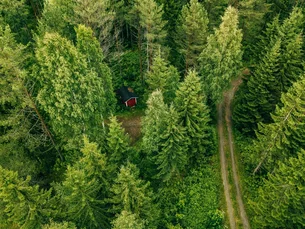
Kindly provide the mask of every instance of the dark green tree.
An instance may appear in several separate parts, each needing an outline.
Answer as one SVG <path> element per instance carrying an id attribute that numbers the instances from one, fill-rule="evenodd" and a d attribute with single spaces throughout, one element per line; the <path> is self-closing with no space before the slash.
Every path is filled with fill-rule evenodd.
<path id="1" fill-rule="evenodd" d="M 305 185 L 304 183 L 305 177 L 304 169 L 305 165 L 305 151 L 301 150 L 297 157 L 293 157 L 279 163 L 278 168 L 273 173 L 269 173 L 267 179 L 264 180 L 263 186 L 258 189 L 257 198 L 251 201 L 250 205 L 254 213 L 254 228 L 301 228 L 305 227 L 305 217 L 304 213 L 305 207 L 305 191 L 304 193 Z"/>
<path id="2" fill-rule="evenodd" d="M 257 133 L 257 139 L 255 142 L 254 153 L 258 153 L 254 157 L 258 158 L 258 164 L 254 172 L 256 172 L 262 167 L 268 171 L 272 171 L 275 167 L 278 161 L 282 161 L 286 158 L 295 156 L 300 150 L 305 148 L 305 141 L 303 137 L 305 133 L 305 110 L 304 106 L 305 102 L 305 94 L 304 90 L 305 82 L 305 77 L 303 74 L 302 77 L 299 81 L 295 82 L 288 92 L 282 95 L 281 100 L 283 107 L 277 106 L 276 112 L 272 116 L 274 123 L 261 125 Z"/>
<path id="3" fill-rule="evenodd" d="M 207 35 L 208 37 L 207 31 L 209 22 L 207 13 L 202 4 L 197 1 L 199 0 L 191 0 L 189 4 L 183 6 L 181 13 L 177 23 L 177 33 L 176 42 L 180 49 L 180 53 L 183 55 L 185 63 L 185 70 L 187 74 L 189 68 L 197 67 L 197 62 L 199 54 L 202 52 L 205 46 Z"/>
<path id="4" fill-rule="evenodd" d="M 5 169 L 0 166 L 0 228 L 12 228 L 14 227 L 40 229 L 42 224 L 45 222 L 52 211 L 50 207 L 51 192 L 52 190 L 47 191 L 42 189 L 37 185 L 31 187 L 30 182 L 31 178 L 29 176 L 25 179 L 18 178 L 18 173 Z"/>
<path id="5" fill-rule="evenodd" d="M 200 55 L 200 63 L 202 80 L 205 90 L 211 98 L 214 103 L 218 103 L 222 97 L 222 94 L 224 90 L 228 89 L 230 83 L 233 78 L 238 76 L 240 71 L 242 55 L 241 45 L 242 37 L 242 33 L 238 26 L 238 11 L 230 5 L 222 18 L 222 22 L 219 27 L 219 29 L 216 29 L 213 34 L 208 37 L 207 45 Z"/>
<path id="6" fill-rule="evenodd" d="M 115 165 L 117 167 L 118 167 L 123 164 L 124 161 L 129 157 L 128 153 L 130 152 L 129 142 L 130 142 L 129 138 L 126 134 L 124 129 L 122 127 L 115 116 L 112 116 L 110 119 L 109 130 L 107 134 L 107 149 L 109 157 L 109 161 Z"/>
<path id="7" fill-rule="evenodd" d="M 201 158 L 202 156 L 207 154 L 207 148 L 210 143 L 210 132 L 209 123 L 210 121 L 209 110 L 206 104 L 206 98 L 202 90 L 200 79 L 195 71 L 190 71 L 183 82 L 180 84 L 179 88 L 176 93 L 175 106 L 179 114 L 181 125 L 186 129 L 186 135 L 189 140 L 189 145 L 190 145 L 188 154 L 192 162 L 193 162 Z"/>
<path id="8" fill-rule="evenodd" d="M 148 85 L 148 92 L 152 93 L 154 91 L 158 89 L 162 91 L 164 98 L 164 102 L 167 104 L 174 100 L 175 94 L 175 92 L 177 89 L 180 77 L 177 69 L 171 65 L 168 64 L 166 60 L 162 58 L 160 54 L 154 58 L 150 71 L 147 73 L 147 77 L 146 81 Z"/>
<path id="9" fill-rule="evenodd" d="M 164 182 L 168 182 L 170 179 L 179 178 L 181 173 L 184 169 L 188 161 L 188 157 L 187 153 L 188 147 L 188 139 L 184 127 L 180 125 L 179 120 L 180 122 L 179 116 L 177 112 L 171 104 L 168 115 L 166 125 L 167 127 L 161 136 L 161 141 L 163 142 L 161 146 L 161 150 L 155 157 L 155 162 L 158 167 L 158 173 L 156 177 L 163 180 Z"/>

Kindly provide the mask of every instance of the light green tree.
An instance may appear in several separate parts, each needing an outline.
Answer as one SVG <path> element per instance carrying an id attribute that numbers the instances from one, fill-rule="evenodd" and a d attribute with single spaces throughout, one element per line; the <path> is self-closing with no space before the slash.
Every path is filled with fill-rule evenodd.
<path id="1" fill-rule="evenodd" d="M 147 79 L 146 81 L 148 85 L 148 92 L 152 93 L 154 91 L 158 89 L 162 91 L 164 98 L 164 102 L 167 104 L 174 100 L 175 94 L 175 92 L 177 89 L 180 77 L 177 69 L 173 66 L 168 64 L 165 59 L 162 58 L 160 54 L 154 58 L 150 71 L 147 74 Z"/>
<path id="2" fill-rule="evenodd" d="M 264 180 L 264 183 L 258 190 L 257 198 L 252 200 L 249 204 L 254 212 L 253 222 L 254 228 L 301 228 L 305 227 L 305 217 L 304 213 L 305 205 L 305 193 L 304 191 L 305 187 L 304 183 L 305 177 L 304 169 L 305 165 L 305 151 L 301 150 L 297 157 L 292 157 L 278 164 L 278 168 L 274 170 L 274 172 L 268 174 L 267 179 Z"/>
<path id="3" fill-rule="evenodd" d="M 76 27 L 77 44 L 76 46 L 79 52 L 84 55 L 88 68 L 92 70 L 97 73 L 103 87 L 105 93 L 106 105 L 106 110 L 107 116 L 114 112 L 114 107 L 116 103 L 112 81 L 112 76 L 110 68 L 105 64 L 104 56 L 102 50 L 98 41 L 93 35 L 93 31 L 89 28 L 82 25 L 78 25 L 77 29 Z"/>
<path id="4" fill-rule="evenodd" d="M 179 178 L 181 173 L 184 169 L 188 161 L 188 157 L 187 153 L 188 147 L 188 139 L 184 127 L 180 125 L 179 121 L 179 116 L 172 104 L 168 113 L 166 125 L 167 126 L 161 136 L 162 146 L 161 144 L 161 149 L 155 157 L 155 162 L 158 167 L 158 173 L 156 177 L 163 180 L 164 182 L 168 182 L 170 179 Z"/>
<path id="5" fill-rule="evenodd" d="M 115 116 L 112 116 L 110 119 L 109 130 L 107 134 L 107 149 L 109 156 L 109 161 L 115 165 L 117 167 L 119 167 L 127 159 L 129 155 L 128 154 L 130 151 L 129 142 L 130 142 L 129 138 Z"/>
<path id="6" fill-rule="evenodd" d="M 199 54 L 202 52 L 205 46 L 207 37 L 208 35 L 207 31 L 209 22 L 207 13 L 202 4 L 197 1 L 199 0 L 191 0 L 187 5 L 183 6 L 180 16 L 177 23 L 177 33 L 176 42 L 180 49 L 180 53 L 183 55 L 185 63 L 185 70 L 187 74 L 189 68 L 197 67 L 197 62 Z"/>
<path id="7" fill-rule="evenodd" d="M 238 26 L 238 11 L 230 5 L 226 10 L 219 28 L 214 31 L 214 34 L 210 35 L 207 40 L 207 45 L 200 55 L 200 61 L 202 82 L 206 91 L 207 91 L 213 102 L 218 103 L 222 96 L 222 92 L 228 88 L 232 79 L 238 76 L 241 65 L 242 55 L 241 45 L 242 37 L 242 33 Z"/>
<path id="8" fill-rule="evenodd" d="M 207 153 L 207 148 L 210 143 L 210 132 L 209 125 L 210 119 L 209 110 L 206 104 L 206 98 L 203 92 L 199 77 L 195 71 L 190 71 L 183 82 L 180 84 L 179 88 L 176 92 L 175 106 L 179 114 L 180 120 L 181 125 L 185 128 L 186 132 L 186 136 L 189 140 L 190 148 L 188 152 L 188 156 L 193 163 L 195 161 Z"/>
<path id="9" fill-rule="evenodd" d="M 139 219 L 136 214 L 133 214 L 127 211 L 123 210 L 117 217 L 113 222 L 112 220 L 112 229 L 144 229 L 144 221 Z"/>
<path id="10" fill-rule="evenodd" d="M 149 72 L 154 56 L 164 42 L 167 35 L 167 33 L 164 27 L 166 23 L 163 19 L 163 5 L 159 5 L 153 0 L 135 0 L 135 9 L 138 15 L 141 28 L 144 30 L 145 46 L 146 54 L 147 58 L 147 68 Z"/>
<path id="11" fill-rule="evenodd" d="M 5 169 L 0 166 L 0 224 L 1 228 L 11 228 L 15 226 L 22 228 L 40 229 L 42 224 L 48 217 L 52 211 L 50 204 L 51 194 L 52 190 L 51 189 L 47 191 L 40 188 L 38 185 L 34 186 L 30 185 L 31 178 L 29 176 L 25 179 L 18 178 L 18 173 Z"/>
<path id="12" fill-rule="evenodd" d="M 83 134 L 87 135 L 94 140 L 99 140 L 103 137 L 102 124 L 104 118 L 107 117 L 106 106 L 102 81 L 96 72 L 89 68 L 84 55 L 80 53 L 74 45 L 66 39 L 55 33 L 46 33 L 45 36 L 37 40 L 36 59 L 37 62 L 33 76 L 37 81 L 37 99 L 41 108 L 49 118 L 49 122 L 55 134 L 60 137 L 65 144 L 67 148 L 78 148 L 80 142 Z"/>
<path id="13" fill-rule="evenodd" d="M 42 226 L 42 229 L 77 229 L 74 223 L 68 222 L 56 223 L 58 222 L 51 221 L 50 223 Z"/>

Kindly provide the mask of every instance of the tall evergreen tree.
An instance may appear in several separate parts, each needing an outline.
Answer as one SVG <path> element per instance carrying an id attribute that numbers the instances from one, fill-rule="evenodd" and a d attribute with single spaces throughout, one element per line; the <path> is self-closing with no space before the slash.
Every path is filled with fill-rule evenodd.
<path id="1" fill-rule="evenodd" d="M 102 82 L 99 78 L 97 73 L 88 67 L 85 56 L 79 52 L 73 44 L 69 41 L 56 34 L 47 33 L 43 38 L 38 40 L 36 54 L 37 64 L 33 76 L 39 82 L 37 99 L 44 112 L 48 115 L 52 128 L 58 137 L 59 135 L 63 142 L 69 144 L 65 146 L 75 148 L 80 142 L 82 134 L 86 134 L 91 138 L 96 140 L 103 134 L 100 130 L 103 119 L 107 116 L 106 107 Z"/>
<path id="2" fill-rule="evenodd" d="M 51 193 L 52 189 L 48 191 L 40 189 L 38 185 L 34 186 L 30 186 L 30 182 L 31 178 L 29 176 L 25 179 L 20 179 L 17 172 L 10 171 L 5 169 L 0 166 L 0 228 L 12 228 L 16 226 L 23 228 L 30 228 L 37 229 L 41 228 L 40 226 L 44 223 L 52 211 L 50 205 Z"/>
<path id="3" fill-rule="evenodd" d="M 97 40 L 93 35 L 93 31 L 89 28 L 82 25 L 80 25 L 76 28 L 77 42 L 77 48 L 85 57 L 87 64 L 88 68 L 91 69 L 98 74 L 98 78 L 99 77 L 104 89 L 106 102 L 106 112 L 109 116 L 114 110 L 114 108 L 116 100 L 114 93 L 112 82 L 112 75 L 110 70 L 108 66 L 104 62 L 104 56 L 99 44 Z"/>
<path id="4" fill-rule="evenodd" d="M 254 228 L 301 228 L 305 227 L 305 217 L 304 213 L 305 209 L 305 191 L 304 193 L 305 185 L 305 175 L 304 171 L 305 163 L 305 151 L 302 149 L 296 158 L 290 158 L 284 162 L 279 163 L 278 168 L 273 173 L 269 173 L 267 178 L 264 182 L 263 186 L 258 189 L 257 199 L 250 202 L 252 208 L 255 213 L 254 216 Z"/>
<path id="5" fill-rule="evenodd" d="M 174 178 L 179 177 L 181 172 L 183 171 L 188 159 L 187 155 L 188 145 L 188 140 L 186 136 L 184 127 L 180 126 L 178 113 L 177 112 L 171 104 L 166 124 L 167 126 L 166 130 L 162 133 L 161 138 L 163 142 L 162 144 L 161 151 L 157 154 L 155 158 L 158 169 L 158 173 L 156 177 L 161 179 L 166 182 Z"/>
<path id="6" fill-rule="evenodd" d="M 159 90 L 152 92 L 147 102 L 147 108 L 145 112 L 145 115 L 143 119 L 143 126 L 142 130 L 143 134 L 143 147 L 147 154 L 150 155 L 154 153 L 158 152 L 161 146 L 161 138 L 160 136 L 166 128 L 166 119 L 168 116 L 168 108 L 166 104 L 164 104 L 162 92 Z"/>
<path id="7" fill-rule="evenodd" d="M 131 213 L 136 215 L 136 216 L 146 220 L 148 225 L 153 225 L 157 222 L 153 222 L 158 218 L 157 208 L 153 202 L 153 194 L 149 187 L 150 183 L 139 179 L 139 171 L 136 166 L 128 162 L 126 166 L 122 166 L 116 180 L 112 187 L 112 191 L 113 195 L 111 202 L 115 204 L 114 207 L 114 211 L 119 213 L 124 210 Z"/>
<path id="8" fill-rule="evenodd" d="M 282 161 L 286 158 L 297 155 L 295 154 L 305 147 L 305 141 L 303 137 L 305 134 L 305 107 L 304 109 L 305 101 L 305 94 L 304 90 L 305 84 L 305 76 L 303 75 L 300 81 L 295 82 L 293 86 L 289 89 L 287 93 L 283 94 L 281 99 L 283 107 L 278 106 L 274 115 L 272 115 L 274 123 L 261 125 L 257 134 L 257 139 L 255 142 L 254 152 L 258 153 L 258 155 L 254 155 L 259 161 L 255 171 L 256 172 L 263 167 L 268 171 L 272 171 L 276 165 L 277 161 Z"/>
<path id="9" fill-rule="evenodd" d="M 274 111 L 276 105 L 280 103 L 280 97 L 281 93 L 286 92 L 291 87 L 292 83 L 299 79 L 300 75 L 304 70 L 303 53 L 302 49 L 303 43 L 301 29 L 303 22 L 303 15 L 299 8 L 295 8 L 291 15 L 281 25 L 277 16 L 269 25 L 261 42 L 257 47 L 261 53 L 259 57 L 261 59 L 255 67 L 253 75 L 248 79 L 243 87 L 237 95 L 236 105 L 234 109 L 234 119 L 239 129 L 252 134 L 257 127 L 257 123 L 261 121 L 267 124 L 271 122 L 270 112 Z"/>
<path id="10" fill-rule="evenodd" d="M 206 104 L 206 98 L 202 90 L 200 79 L 195 71 L 190 71 L 183 82 L 180 84 L 179 88 L 176 93 L 175 106 L 179 114 L 181 120 L 181 124 L 186 130 L 186 135 L 190 142 L 189 157 L 193 162 L 198 159 L 207 152 L 206 147 L 208 146 L 210 138 L 210 134 L 209 123 L 210 119 L 209 114 L 209 110 Z"/>
<path id="11" fill-rule="evenodd" d="M 242 53 L 241 48 L 242 34 L 240 29 L 238 29 L 238 11 L 230 5 L 222 18 L 222 22 L 219 27 L 214 33 L 208 37 L 207 46 L 200 55 L 202 81 L 206 90 L 211 97 L 212 101 L 216 103 L 219 102 L 222 96 L 222 92 L 228 88 L 232 79 L 238 76 L 241 65 Z"/>
<path id="12" fill-rule="evenodd" d="M 202 4 L 197 1 L 199 0 L 191 0 L 189 4 L 183 6 L 180 17 L 179 17 L 177 25 L 177 37 L 176 41 L 179 47 L 180 47 L 180 51 L 184 58 L 185 64 L 185 71 L 187 72 L 189 68 L 197 67 L 197 60 L 199 55 L 203 50 L 206 42 L 208 25 L 209 22 L 207 13 Z"/>
<path id="13" fill-rule="evenodd" d="M 154 58 L 150 71 L 147 74 L 148 92 L 152 92 L 158 89 L 162 91 L 164 98 L 164 102 L 168 104 L 169 103 L 173 100 L 175 96 L 175 92 L 178 86 L 179 80 L 180 77 L 177 69 L 171 65 L 169 65 L 166 61 L 166 60 L 161 57 L 161 53 Z"/>
<path id="14" fill-rule="evenodd" d="M 109 130 L 107 134 L 107 148 L 109 156 L 109 161 L 114 164 L 118 167 L 128 158 L 128 154 L 130 150 L 129 147 L 129 138 L 125 133 L 124 129 L 123 129 L 115 116 L 112 116 L 110 119 Z"/>
<path id="15" fill-rule="evenodd" d="M 136 0 L 135 4 L 135 8 L 139 16 L 139 22 L 142 29 L 144 29 L 144 35 L 146 44 L 145 45 L 147 60 L 147 67 L 149 71 L 153 60 L 154 55 L 160 47 L 164 43 L 167 33 L 164 27 L 166 23 L 163 19 L 163 5 L 159 5 L 153 0 Z"/>

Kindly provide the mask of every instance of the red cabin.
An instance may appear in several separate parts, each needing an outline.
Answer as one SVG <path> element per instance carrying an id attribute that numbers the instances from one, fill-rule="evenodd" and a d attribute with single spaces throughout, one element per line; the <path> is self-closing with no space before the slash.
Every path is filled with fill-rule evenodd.
<path id="1" fill-rule="evenodd" d="M 137 103 L 137 99 L 138 97 L 134 92 L 132 88 L 124 86 L 122 86 L 118 91 L 118 93 L 122 101 L 126 106 L 127 107 L 132 107 L 136 105 Z"/>

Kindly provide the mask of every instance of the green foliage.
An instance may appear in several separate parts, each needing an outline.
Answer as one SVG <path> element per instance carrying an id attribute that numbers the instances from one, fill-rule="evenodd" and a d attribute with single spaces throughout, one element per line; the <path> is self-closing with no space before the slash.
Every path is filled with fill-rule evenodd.
<path id="1" fill-rule="evenodd" d="M 155 54 L 163 43 L 167 34 L 165 27 L 166 22 L 162 19 L 163 15 L 163 5 L 159 6 L 154 0 L 135 0 L 135 8 L 137 12 L 139 17 L 139 21 L 141 28 L 145 31 L 144 34 L 146 45 L 145 44 L 147 59 L 147 66 L 149 71 Z"/>
<path id="2" fill-rule="evenodd" d="M 64 143 L 68 142 L 68 147 L 75 148 L 84 133 L 94 140 L 101 139 L 102 135 L 102 126 L 103 118 L 107 116 L 104 92 L 102 82 L 95 71 L 89 68 L 86 62 L 85 56 L 81 54 L 71 42 L 57 34 L 47 33 L 42 39 L 38 39 L 37 44 L 36 57 L 37 63 L 33 76 L 39 83 L 37 99 L 42 109 L 48 116 L 50 124 L 55 134 L 60 137 Z"/>
<path id="3" fill-rule="evenodd" d="M 114 106 L 116 101 L 112 84 L 112 77 L 111 72 L 107 65 L 104 62 L 104 58 L 102 50 L 98 41 L 93 35 L 93 31 L 89 28 L 82 25 L 80 25 L 76 28 L 77 42 L 77 48 L 85 57 L 88 68 L 96 72 L 100 80 L 103 87 L 105 93 L 106 107 L 106 114 L 109 115 L 114 112 Z"/>
<path id="4" fill-rule="evenodd" d="M 296 158 L 291 158 L 283 163 L 279 163 L 278 168 L 272 173 L 268 173 L 268 178 L 264 181 L 264 185 L 258 189 L 258 197 L 251 202 L 252 209 L 255 213 L 254 222 L 254 228 L 303 228 L 305 225 L 305 218 L 304 214 L 305 206 L 305 196 L 304 187 L 305 175 L 304 171 L 305 161 L 305 151 L 302 149 Z"/>
<path id="5" fill-rule="evenodd" d="M 180 53 L 182 53 L 185 61 L 185 71 L 187 72 L 189 68 L 197 67 L 197 60 L 199 55 L 203 50 L 206 42 L 208 25 L 209 22 L 207 13 L 202 4 L 197 1 L 199 0 L 191 0 L 190 3 L 183 7 L 179 18 L 177 24 L 177 37 L 176 42 L 180 49 Z"/>
<path id="6" fill-rule="evenodd" d="M 109 161 L 118 167 L 129 157 L 130 148 L 129 147 L 129 142 L 130 142 L 129 138 L 125 133 L 124 129 L 123 129 L 115 116 L 112 116 L 110 119 L 109 130 L 107 134 L 107 148 L 109 156 Z"/>
<path id="7" fill-rule="evenodd" d="M 238 11 L 230 5 L 222 18 L 222 22 L 219 27 L 219 29 L 216 29 L 213 34 L 208 37 L 207 41 L 207 45 L 200 55 L 201 71 L 202 80 L 205 90 L 211 98 L 214 103 L 218 103 L 222 97 L 222 92 L 228 88 L 232 79 L 238 76 L 241 65 L 242 53 L 241 48 L 242 34 L 240 29 L 238 29 Z"/>
<path id="8" fill-rule="evenodd" d="M 177 112 L 172 105 L 169 110 L 166 125 L 167 126 L 161 136 L 162 145 L 161 146 L 161 150 L 156 156 L 156 162 L 155 162 L 158 166 L 158 172 L 157 177 L 161 179 L 166 182 L 177 177 L 179 178 L 182 171 L 183 171 L 188 159 L 187 155 L 188 143 L 188 139 L 186 135 L 184 127 L 179 125 L 179 117 Z"/>
<path id="9" fill-rule="evenodd" d="M 156 207 L 153 202 L 153 194 L 149 187 L 150 183 L 139 179 L 139 171 L 136 166 L 128 162 L 126 166 L 122 166 L 118 175 L 111 189 L 113 196 L 111 202 L 115 204 L 114 207 L 114 211 L 118 213 L 123 211 L 123 210 L 131 213 L 136 215 L 136 216 L 146 220 L 146 224 L 151 225 L 156 225 L 158 217 L 158 212 Z"/>
<path id="10" fill-rule="evenodd" d="M 147 102 L 147 108 L 145 111 L 145 115 L 143 118 L 143 124 L 142 128 L 143 138 L 143 148 L 146 154 L 150 155 L 154 153 L 158 152 L 161 146 L 161 135 L 166 128 L 166 120 L 168 116 L 168 107 L 164 104 L 162 92 L 159 90 L 152 92 Z"/>
<path id="11" fill-rule="evenodd" d="M 47 191 L 40 189 L 38 185 L 34 186 L 30 186 L 30 179 L 29 175 L 26 179 L 20 179 L 17 172 L 12 171 L 4 169 L 0 166 L 0 226 L 5 228 L 9 228 L 15 225 L 21 228 L 30 229 L 39 229 L 41 224 L 44 223 L 47 218 L 51 214 L 50 203 L 51 190 Z"/>
<path id="12" fill-rule="evenodd" d="M 171 65 L 170 65 L 162 58 L 160 54 L 154 58 L 154 59 L 151 67 L 149 72 L 147 74 L 147 79 L 146 81 L 148 85 L 148 92 L 152 92 L 158 89 L 162 91 L 164 98 L 164 102 L 167 104 L 174 100 L 175 95 L 175 91 L 177 90 L 178 85 L 180 76 L 176 68 Z"/>
<path id="13" fill-rule="evenodd" d="M 59 223 L 52 221 L 50 221 L 52 222 L 48 224 L 43 226 L 42 229 L 77 229 L 75 225 L 75 224 L 68 222 Z"/>
<path id="14" fill-rule="evenodd" d="M 257 123 L 261 122 L 266 123 L 272 122 L 270 113 L 274 111 L 277 104 L 280 104 L 280 97 L 281 93 L 286 92 L 299 77 L 304 70 L 303 53 L 302 49 L 303 43 L 302 37 L 300 29 L 303 23 L 303 16 L 301 10 L 296 7 L 289 17 L 280 26 L 278 18 L 275 18 L 266 30 L 264 40 L 257 46 L 263 51 L 259 57 L 261 60 L 255 67 L 253 75 L 248 79 L 243 87 L 237 95 L 236 105 L 234 109 L 234 120 L 240 130 L 252 134 L 257 127 Z"/>
<path id="15" fill-rule="evenodd" d="M 138 219 L 137 215 L 124 210 L 123 210 L 112 223 L 113 226 L 112 229 L 144 229 L 144 224 L 143 220 Z"/>
<path id="16" fill-rule="evenodd" d="M 210 119 L 209 114 L 209 110 L 206 104 L 206 98 L 202 90 L 200 80 L 196 72 L 191 70 L 183 82 L 180 84 L 179 88 L 176 92 L 175 106 L 179 114 L 181 125 L 186 129 L 186 135 L 189 140 L 189 147 L 188 154 L 192 163 L 202 158 L 208 154 L 206 149 L 210 143 L 210 129 L 209 125 Z"/>
<path id="17" fill-rule="evenodd" d="M 305 116 L 305 110 L 304 106 L 305 102 L 305 94 L 304 90 L 305 84 L 305 76 L 303 75 L 300 81 L 295 82 L 293 86 L 289 89 L 287 93 L 283 94 L 281 100 L 283 104 L 283 107 L 277 107 L 274 115 L 272 115 L 274 123 L 261 125 L 257 133 L 257 141 L 255 141 L 255 150 L 258 154 L 260 163 L 257 169 L 259 169 L 262 163 L 264 167 L 268 171 L 272 171 L 278 161 L 282 161 L 291 156 L 295 156 L 300 149 L 305 148 L 304 134 Z"/>

